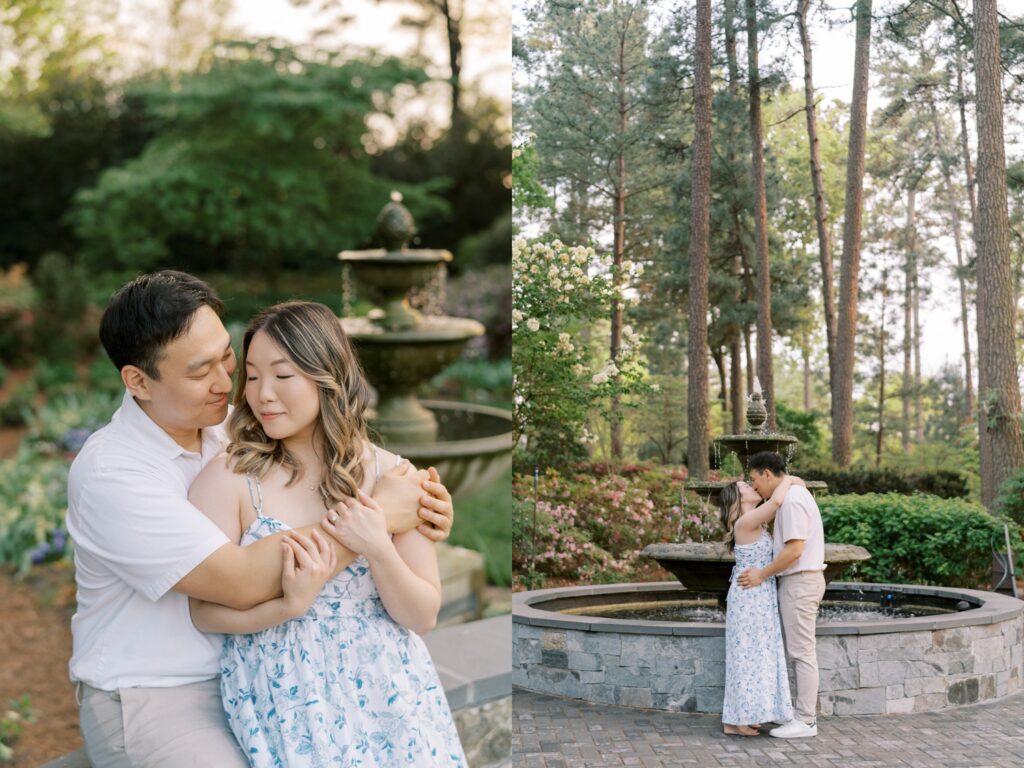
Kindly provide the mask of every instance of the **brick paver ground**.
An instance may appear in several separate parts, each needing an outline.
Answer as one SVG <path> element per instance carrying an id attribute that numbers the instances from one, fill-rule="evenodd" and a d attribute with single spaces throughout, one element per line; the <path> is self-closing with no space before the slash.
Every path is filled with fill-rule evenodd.
<path id="1" fill-rule="evenodd" d="M 819 719 L 819 735 L 812 739 L 785 741 L 765 736 L 748 738 L 724 736 L 718 716 L 608 707 L 516 690 L 513 699 L 513 767 L 518 768 L 602 768 L 606 766 L 732 768 L 794 766 L 805 768 L 1017 768 L 1024 766 L 1024 691 L 997 702 L 916 715 L 855 716 Z"/>

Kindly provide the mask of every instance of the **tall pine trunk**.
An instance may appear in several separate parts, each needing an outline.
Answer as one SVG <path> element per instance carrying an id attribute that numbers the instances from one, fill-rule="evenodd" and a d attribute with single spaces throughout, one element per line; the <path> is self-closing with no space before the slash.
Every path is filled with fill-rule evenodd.
<path id="1" fill-rule="evenodd" d="M 617 149 L 615 182 L 613 199 L 614 219 L 613 262 L 619 280 L 623 279 L 621 272 L 625 248 L 625 203 L 627 195 L 626 182 L 625 139 L 628 116 L 628 108 L 626 94 L 626 64 L 625 57 L 626 33 L 621 33 L 619 39 L 617 79 L 618 99 L 617 123 L 619 143 Z M 621 398 L 616 391 L 611 397 L 610 408 L 610 452 L 613 460 L 621 460 L 623 455 L 622 418 Z M 615 300 L 612 307 L 610 338 L 610 361 L 617 366 L 620 352 L 624 309 L 621 303 Z"/>
<path id="2" fill-rule="evenodd" d="M 884 411 L 885 395 L 886 361 L 886 343 L 885 324 L 887 308 L 888 284 L 888 272 L 883 271 L 882 278 L 882 309 L 880 315 L 880 319 L 878 339 L 879 359 L 879 392 L 877 410 L 878 429 L 876 444 L 876 467 L 880 467 L 884 440 L 885 409 Z"/>
<path id="3" fill-rule="evenodd" d="M 828 212 L 823 183 L 816 120 L 816 111 L 812 72 L 812 47 L 808 32 L 807 19 L 810 0 L 798 0 L 798 22 L 803 54 L 804 72 L 805 107 L 810 154 L 810 164 L 815 204 L 815 215 L 819 247 L 819 257 L 822 275 L 822 290 L 829 373 L 829 391 L 831 396 L 834 377 L 835 335 L 835 296 L 833 268 L 828 223 Z"/>
<path id="4" fill-rule="evenodd" d="M 759 382 L 768 405 L 768 429 L 776 427 L 772 348 L 771 289 L 762 121 L 760 97 L 761 92 L 758 65 L 758 46 L 756 0 L 746 0 L 747 42 L 753 201 L 756 251 L 757 349 L 757 371 Z"/>
<path id="5" fill-rule="evenodd" d="M 901 393 L 902 418 L 901 433 L 901 447 L 904 453 L 910 451 L 911 433 L 911 409 L 913 373 L 912 355 L 913 347 L 913 282 L 915 241 L 916 189 L 910 188 L 907 192 L 907 215 L 903 241 L 905 250 L 904 275 L 904 331 L 902 348 L 903 352 L 903 377 Z"/>
<path id="6" fill-rule="evenodd" d="M 743 431 L 745 418 L 745 391 L 743 381 L 743 329 L 738 323 L 733 326 L 730 337 L 730 391 L 732 411 L 731 418 L 731 434 L 737 434 Z M 724 11 L 725 41 L 729 89 L 734 98 L 739 92 L 739 74 L 736 47 L 735 16 L 735 0 L 726 0 Z M 738 212 L 734 210 L 732 218 L 734 242 L 733 273 L 737 287 L 732 297 L 738 307 L 742 301 L 743 283 L 745 278 L 742 234 Z M 735 167 L 734 143 L 729 141 L 730 167 Z"/>
<path id="7" fill-rule="evenodd" d="M 853 92 L 848 150 L 843 248 L 837 321 L 835 376 L 833 403 L 833 461 L 841 467 L 849 466 L 852 457 L 853 413 L 852 406 L 858 295 L 863 204 L 863 181 L 865 158 L 870 51 L 871 0 L 858 0 L 856 14 L 856 33 Z"/>
<path id="8" fill-rule="evenodd" d="M 999 33 L 996 0 L 974 0 L 978 156 L 977 161 L 978 198 L 975 232 L 978 291 L 977 309 L 980 419 L 979 424 L 980 439 L 987 449 L 981 451 L 982 503 L 992 510 L 1001 483 L 1024 463 L 1020 418 L 1020 391 L 1017 376 L 1015 337 L 1016 308 L 1014 302 L 1007 207 Z"/>
<path id="9" fill-rule="evenodd" d="M 712 93 L 711 78 L 711 0 L 696 0 L 695 90 L 694 97 L 694 135 L 692 153 L 692 171 L 688 350 L 689 379 L 687 408 L 688 420 L 688 468 L 691 479 L 707 479 L 709 470 L 708 443 L 708 342 L 707 333 L 708 287 L 710 252 L 710 209 L 712 121 L 711 102 Z"/>

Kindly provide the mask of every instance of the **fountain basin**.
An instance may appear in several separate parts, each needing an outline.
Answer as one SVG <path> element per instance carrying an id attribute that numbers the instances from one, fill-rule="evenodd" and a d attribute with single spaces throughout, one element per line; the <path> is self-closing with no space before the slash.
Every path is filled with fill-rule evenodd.
<path id="1" fill-rule="evenodd" d="M 614 604 L 645 604 L 692 599 L 694 595 L 673 582 L 558 588 L 513 594 L 513 683 L 543 693 L 620 706 L 709 713 L 721 713 L 725 675 L 724 623 L 717 622 L 681 622 L 599 617 L 587 614 Z M 823 715 L 856 715 L 931 711 L 1004 697 L 1020 690 L 1023 672 L 1022 639 L 1024 632 L 1024 602 L 1001 594 L 973 590 L 907 585 L 833 583 L 826 594 L 859 595 L 874 605 L 890 593 L 912 600 L 967 603 L 967 609 L 944 614 L 862 621 L 827 621 L 817 624 L 817 649 L 820 672 L 819 707 Z"/>
<path id="2" fill-rule="evenodd" d="M 736 559 L 725 544 L 718 542 L 700 543 L 658 543 L 649 545 L 639 554 L 656 560 L 662 567 L 669 571 L 689 590 L 723 595 L 729 590 L 729 580 Z M 827 567 L 824 573 L 827 584 L 856 564 L 871 559 L 867 549 L 854 545 L 825 543 L 825 560 Z"/>
<path id="3" fill-rule="evenodd" d="M 435 466 L 456 503 L 467 498 L 503 477 L 512 465 L 512 413 L 503 409 L 473 404 L 426 400 L 421 402 L 438 422 L 438 439 L 434 442 L 405 444 L 384 438 L 380 444 L 388 450 L 406 458 L 419 468 Z"/>

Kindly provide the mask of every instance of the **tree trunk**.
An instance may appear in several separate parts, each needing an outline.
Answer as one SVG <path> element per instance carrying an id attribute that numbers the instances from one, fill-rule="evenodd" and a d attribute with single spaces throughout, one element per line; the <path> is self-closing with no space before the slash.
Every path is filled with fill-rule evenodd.
<path id="1" fill-rule="evenodd" d="M 961 150 L 965 173 L 966 184 L 971 215 L 972 227 L 976 225 L 977 219 L 977 207 L 975 193 L 975 181 L 969 146 L 968 127 L 966 112 L 966 94 L 963 75 L 963 67 L 961 51 L 958 44 L 956 51 L 957 86 L 958 90 L 957 97 L 961 127 Z"/>
<path id="2" fill-rule="evenodd" d="M 904 453 L 909 452 L 911 435 L 911 409 L 913 370 L 912 361 L 913 339 L 913 264 L 915 248 L 916 189 L 912 188 L 907 191 L 907 216 L 903 241 L 905 250 L 904 275 L 904 331 L 902 348 L 903 352 L 903 377 L 901 393 L 902 416 L 901 435 L 901 447 Z"/>
<path id="3" fill-rule="evenodd" d="M 912 282 L 913 304 L 914 377 L 913 381 L 914 403 L 915 439 L 919 445 L 924 439 L 923 404 L 923 396 L 921 362 L 921 354 L 922 332 L 920 321 L 920 298 L 921 292 L 919 278 L 919 260 L 914 256 Z"/>
<path id="4" fill-rule="evenodd" d="M 1000 485 L 1024 462 L 1020 420 L 1020 391 L 1017 376 L 1015 340 L 1015 317 L 1007 206 L 999 34 L 996 0 L 975 0 L 974 9 L 976 31 L 975 52 L 977 107 L 976 111 L 978 146 L 977 174 L 978 186 L 977 217 L 974 234 L 977 259 L 978 302 L 977 309 L 980 418 L 979 434 L 988 449 L 981 452 L 982 504 L 993 510 Z"/>
<path id="5" fill-rule="evenodd" d="M 738 434 L 743 431 L 745 424 L 745 399 L 743 377 L 743 330 L 738 324 L 733 327 L 730 339 L 730 391 L 732 408 L 731 421 L 731 434 Z M 735 15 L 735 0 L 726 0 L 724 9 L 725 37 L 729 90 L 735 97 L 739 90 L 739 75 L 736 46 Z M 735 252 L 733 258 L 733 271 L 737 286 L 733 299 L 737 306 L 742 302 L 742 291 L 741 284 L 745 278 L 742 235 L 738 213 L 735 210 L 732 218 Z M 734 165 L 733 145 L 730 141 L 730 165 Z"/>
<path id="6" fill-rule="evenodd" d="M 960 296 L 961 314 L 961 322 L 963 334 L 965 374 L 965 422 L 972 422 L 974 418 L 974 398 L 973 375 L 970 338 L 970 324 L 968 306 L 965 267 L 962 250 L 962 237 L 959 206 L 951 195 L 952 215 L 957 262 L 957 272 Z M 947 189 L 952 190 L 952 182 L 947 173 L 946 180 Z"/>
<path id="7" fill-rule="evenodd" d="M 768 408 L 768 420 L 766 425 L 771 431 L 776 428 L 772 348 L 771 289 L 763 140 L 758 59 L 756 0 L 746 0 L 747 36 L 752 176 L 756 253 L 757 347 L 757 371 L 759 380 Z"/>
<path id="8" fill-rule="evenodd" d="M 886 295 L 887 276 L 883 271 L 882 306 L 880 320 L 878 341 L 879 353 L 879 392 L 877 412 L 878 426 L 876 449 L 876 467 L 880 467 L 884 438 L 884 426 L 885 414 L 884 410 L 885 396 L 885 376 L 886 372 L 885 337 Z"/>
<path id="9" fill-rule="evenodd" d="M 835 350 L 835 311 L 834 278 L 828 224 L 827 202 L 824 191 L 816 123 L 816 111 L 812 72 L 812 48 L 807 26 L 807 16 L 810 0 L 798 0 L 798 22 L 803 54 L 804 72 L 805 107 L 810 154 L 810 164 L 815 204 L 815 214 L 819 247 L 819 257 L 822 273 L 822 291 L 827 347 L 830 396 L 832 392 L 833 371 Z"/>
<path id="10" fill-rule="evenodd" d="M 712 118 L 711 105 L 712 90 L 711 79 L 711 0 L 696 0 L 696 18 L 694 118 L 694 134 L 692 154 L 692 179 L 688 347 L 689 378 L 687 411 L 688 417 L 688 468 L 691 479 L 707 479 L 709 470 L 708 445 L 708 353 L 707 324 L 710 247 L 710 211 Z"/>
<path id="11" fill-rule="evenodd" d="M 867 122 L 867 100 L 869 79 L 871 0 L 858 0 L 856 15 L 856 37 L 854 71 L 854 81 L 848 149 L 843 249 L 837 322 L 835 377 L 833 400 L 833 461 L 842 468 L 850 465 L 852 450 L 853 416 L 852 406 L 860 258 L 864 164 Z"/>
<path id="12" fill-rule="evenodd" d="M 812 384 L 812 380 L 810 360 L 810 348 L 806 337 L 802 346 L 803 380 L 803 409 L 808 412 L 812 410 L 813 406 Z"/>
<path id="13" fill-rule="evenodd" d="M 725 351 L 723 347 L 718 347 L 711 350 L 711 356 L 715 364 L 719 378 L 719 382 L 720 388 L 718 398 L 720 403 L 722 416 L 722 427 L 723 431 L 727 430 L 729 425 L 729 420 L 727 376 L 725 362 Z"/>
<path id="14" fill-rule="evenodd" d="M 451 116 L 451 124 L 453 132 L 457 135 L 463 131 L 465 127 L 461 109 L 461 68 L 462 64 L 461 21 L 461 13 L 457 17 L 449 0 L 441 0 L 441 10 L 445 20 L 449 52 L 449 60 L 451 75 L 450 81 L 452 93 Z"/>
<path id="15" fill-rule="evenodd" d="M 746 366 L 746 381 L 747 385 L 746 390 L 749 393 L 753 391 L 753 380 L 755 368 L 753 362 L 750 337 L 750 328 L 748 326 L 743 329 L 744 347 Z"/>
<path id="16" fill-rule="evenodd" d="M 614 192 L 614 227 L 613 260 L 617 280 L 622 280 L 621 271 L 625 248 L 625 203 L 627 195 L 626 182 L 625 141 L 628 108 L 625 89 L 626 70 L 625 53 L 625 35 L 620 35 L 618 55 L 618 107 L 617 124 L 619 140 L 616 161 L 616 174 Z M 610 411 L 610 450 L 612 459 L 618 461 L 623 458 L 622 417 L 621 398 L 617 392 L 611 396 Z M 618 366 L 624 310 L 622 304 L 616 300 L 612 307 L 610 349 L 610 361 Z"/>

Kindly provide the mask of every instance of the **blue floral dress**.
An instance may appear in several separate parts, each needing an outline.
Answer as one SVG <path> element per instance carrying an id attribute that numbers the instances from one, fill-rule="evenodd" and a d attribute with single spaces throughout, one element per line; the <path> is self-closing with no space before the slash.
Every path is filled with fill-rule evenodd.
<path id="1" fill-rule="evenodd" d="M 390 768 L 394 766 L 467 766 L 442 685 L 423 640 L 394 621 L 383 606 L 366 560 L 361 556 L 324 587 L 304 616 L 250 635 L 226 635 L 221 657 L 221 692 L 229 723 L 253 768 Z M 242 535 L 243 546 L 289 527 L 263 513 L 260 501 L 255 522 Z"/>
<path id="2" fill-rule="evenodd" d="M 763 568 L 773 560 L 773 543 L 768 534 L 763 531 L 758 540 L 750 544 L 735 546 L 735 565 L 727 598 L 726 625 L 726 676 L 722 720 L 725 725 L 746 725 L 770 722 L 784 723 L 793 719 L 793 712 L 780 621 L 775 577 L 770 577 L 757 587 L 745 589 L 734 580 L 747 568 Z"/>

